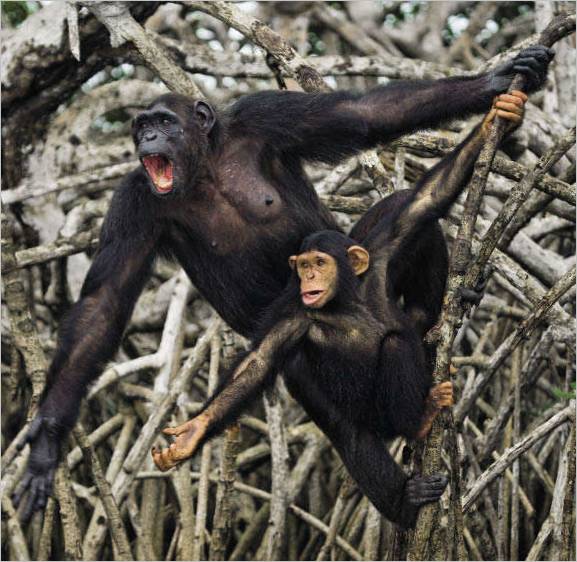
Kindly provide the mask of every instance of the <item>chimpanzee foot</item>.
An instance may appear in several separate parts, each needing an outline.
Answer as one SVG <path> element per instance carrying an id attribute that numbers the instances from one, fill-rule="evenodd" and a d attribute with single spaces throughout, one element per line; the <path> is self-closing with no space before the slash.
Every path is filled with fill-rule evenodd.
<path id="1" fill-rule="evenodd" d="M 408 502 L 415 506 L 419 506 L 438 501 L 445 489 L 448 483 L 448 478 L 441 474 L 437 473 L 429 476 L 414 476 L 409 479 L 407 483 L 405 492 Z"/>
<path id="2" fill-rule="evenodd" d="M 462 287 L 459 290 L 459 294 L 461 299 L 473 305 L 478 306 L 483 297 L 486 287 L 492 273 L 493 269 L 490 265 L 486 265 L 477 283 L 473 289 Z"/>
<path id="3" fill-rule="evenodd" d="M 430 400 L 432 406 L 439 410 L 445 407 L 453 406 L 453 385 L 449 380 L 438 384 L 431 388 L 428 399 Z"/>
<path id="4" fill-rule="evenodd" d="M 164 428 L 163 434 L 175 436 L 175 441 L 169 447 L 158 451 L 154 446 L 151 452 L 155 465 L 162 471 L 166 471 L 170 469 L 193 456 L 206 432 L 208 425 L 207 420 L 202 414 L 175 428 Z"/>

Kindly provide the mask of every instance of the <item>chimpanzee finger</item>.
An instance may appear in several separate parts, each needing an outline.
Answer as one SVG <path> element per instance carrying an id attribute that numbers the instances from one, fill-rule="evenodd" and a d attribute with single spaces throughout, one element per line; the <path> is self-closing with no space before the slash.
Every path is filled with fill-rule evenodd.
<path id="1" fill-rule="evenodd" d="M 536 45 L 527 49 L 530 51 L 530 52 L 540 56 L 545 55 L 549 61 L 553 59 L 556 53 L 554 49 L 547 47 L 543 45 Z"/>
<path id="2" fill-rule="evenodd" d="M 22 450 L 26 444 L 36 439 L 42 425 L 42 418 L 38 417 L 35 417 L 30 424 L 28 429 L 20 441 L 16 446 L 17 450 Z"/>
<path id="3" fill-rule="evenodd" d="M 12 495 L 12 502 L 15 508 L 17 508 L 24 494 L 28 489 L 28 487 L 33 477 L 30 473 L 26 473 L 24 477 L 15 490 Z"/>
<path id="4" fill-rule="evenodd" d="M 523 113 L 523 108 L 516 104 L 506 101 L 499 100 L 495 105 L 496 109 L 502 110 L 520 115 Z"/>
<path id="5" fill-rule="evenodd" d="M 552 56 L 550 53 L 551 50 L 546 47 L 537 45 L 535 46 L 529 47 L 523 50 L 519 53 L 518 57 L 524 57 L 531 56 L 539 59 L 546 62 L 550 60 L 554 54 Z"/>
<path id="6" fill-rule="evenodd" d="M 162 431 L 165 435 L 169 435 L 178 436 L 183 431 L 177 427 L 167 427 L 162 430 Z"/>
<path id="7" fill-rule="evenodd" d="M 494 102 L 495 104 L 502 103 L 508 103 L 513 104 L 518 107 L 522 107 L 525 101 L 519 96 L 513 94 L 513 92 L 510 94 L 500 94 Z"/>
<path id="8" fill-rule="evenodd" d="M 51 468 L 48 473 L 48 474 L 46 478 L 46 483 L 48 494 L 48 495 L 52 495 L 53 491 L 53 485 L 55 473 L 55 468 Z"/>
<path id="9" fill-rule="evenodd" d="M 442 474 L 436 473 L 437 474 L 433 474 L 426 477 L 426 483 L 429 484 L 441 484 L 444 486 L 446 486 L 448 482 L 448 477 Z"/>
<path id="10" fill-rule="evenodd" d="M 447 484 L 447 478 L 429 478 L 422 486 L 423 493 L 427 493 L 430 490 L 444 489 Z"/>
<path id="11" fill-rule="evenodd" d="M 153 447 L 152 452 L 153 460 L 158 469 L 164 472 L 164 471 L 168 470 L 169 466 L 166 466 L 165 461 L 162 454 L 164 452 L 161 450 L 159 450 L 155 447 Z"/>
<path id="12" fill-rule="evenodd" d="M 523 104 L 528 100 L 528 95 L 523 92 L 519 90 L 512 90 L 509 95 L 508 93 L 507 95 L 508 97 L 512 97 L 518 100 Z"/>
<path id="13" fill-rule="evenodd" d="M 159 467 L 162 471 L 166 471 L 172 468 L 172 461 L 170 457 L 170 450 L 168 449 L 164 449 L 158 454 L 159 456 L 159 463 L 160 461 Z"/>
<path id="14" fill-rule="evenodd" d="M 33 513 L 36 502 L 38 483 L 37 479 L 33 478 L 30 488 L 30 492 L 26 502 L 23 510 L 22 510 L 20 518 L 22 523 L 27 523 Z"/>
<path id="15" fill-rule="evenodd" d="M 525 56 L 515 59 L 514 63 L 515 67 L 520 66 L 528 66 L 535 71 L 539 72 L 543 68 L 543 64 L 534 56 Z"/>
<path id="16" fill-rule="evenodd" d="M 519 123 L 522 121 L 522 117 L 519 115 L 515 113 L 508 112 L 500 110 L 497 111 L 497 116 L 498 116 L 511 122 L 515 123 Z"/>
<path id="17" fill-rule="evenodd" d="M 539 69 L 532 66 L 528 61 L 530 60 L 534 61 L 534 59 L 527 59 L 518 62 L 520 64 L 515 64 L 514 68 L 514 72 L 523 74 L 528 80 L 537 82 L 540 78 Z"/>
<path id="18" fill-rule="evenodd" d="M 34 510 L 40 510 L 44 508 L 46 504 L 46 496 L 47 498 L 46 489 L 46 482 L 44 478 L 40 478 L 39 481 L 37 495 L 34 507 Z"/>
<path id="19" fill-rule="evenodd" d="M 421 504 L 431 503 L 435 502 L 439 500 L 442 494 L 430 494 L 422 496 L 421 500 Z"/>

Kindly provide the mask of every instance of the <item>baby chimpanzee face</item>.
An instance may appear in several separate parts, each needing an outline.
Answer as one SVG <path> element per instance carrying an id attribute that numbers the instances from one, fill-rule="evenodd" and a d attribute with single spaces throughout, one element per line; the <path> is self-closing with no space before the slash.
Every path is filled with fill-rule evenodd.
<path id="1" fill-rule="evenodd" d="M 365 249 L 359 246 L 353 245 L 346 250 L 346 257 L 337 259 L 331 254 L 315 249 L 310 249 L 296 256 L 290 256 L 289 261 L 290 267 L 296 270 L 300 280 L 300 291 L 302 302 L 305 307 L 317 309 L 321 308 L 335 298 L 339 289 L 339 282 L 343 281 L 343 277 L 361 275 L 369 268 L 369 254 Z M 343 271 L 344 267 L 349 271 Z"/>
<path id="2" fill-rule="evenodd" d="M 338 269 L 336 261 L 333 257 L 328 254 L 318 251 L 310 251 L 296 256 L 292 256 L 289 261 L 292 267 L 296 267 L 297 273 L 300 279 L 301 297 L 303 303 L 306 307 L 313 308 L 321 308 L 326 304 L 335 296 L 338 283 Z"/>

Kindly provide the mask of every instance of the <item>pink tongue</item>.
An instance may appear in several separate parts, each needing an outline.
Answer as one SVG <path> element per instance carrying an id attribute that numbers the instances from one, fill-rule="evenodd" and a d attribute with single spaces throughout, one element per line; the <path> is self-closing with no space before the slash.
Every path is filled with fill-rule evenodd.
<path id="1" fill-rule="evenodd" d="M 165 191 L 170 190 L 172 187 L 173 176 L 172 163 L 161 157 L 150 157 L 146 159 L 145 163 L 150 175 L 152 176 L 154 182 L 158 189 Z"/>

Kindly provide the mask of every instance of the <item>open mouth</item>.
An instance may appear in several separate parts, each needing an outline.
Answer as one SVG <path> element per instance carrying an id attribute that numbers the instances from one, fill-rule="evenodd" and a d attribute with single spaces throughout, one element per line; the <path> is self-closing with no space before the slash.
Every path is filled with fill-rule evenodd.
<path id="1" fill-rule="evenodd" d="M 314 304 L 319 301 L 326 291 L 323 290 L 314 290 L 310 291 L 306 291 L 301 293 L 302 302 L 306 306 L 310 306 Z"/>
<path id="2" fill-rule="evenodd" d="M 167 193 L 173 190 L 173 164 L 168 158 L 160 154 L 153 154 L 142 157 L 142 162 L 158 193 Z"/>

